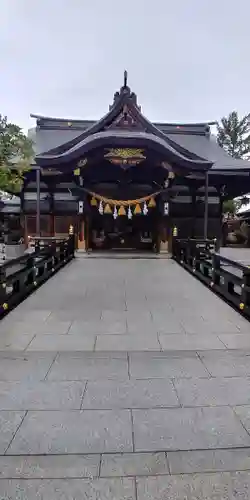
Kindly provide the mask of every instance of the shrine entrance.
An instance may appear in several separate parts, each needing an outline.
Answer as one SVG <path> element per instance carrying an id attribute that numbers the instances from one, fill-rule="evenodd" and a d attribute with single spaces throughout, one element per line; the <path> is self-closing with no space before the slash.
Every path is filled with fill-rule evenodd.
<path id="1" fill-rule="evenodd" d="M 111 216 L 107 215 L 97 215 L 92 218 L 89 224 L 89 236 L 88 234 L 89 249 L 96 251 L 96 250 L 115 251 L 159 251 L 157 243 L 157 226 L 154 213 L 147 216 L 137 216 L 130 219 L 124 216 L 120 216 L 115 219 Z"/>

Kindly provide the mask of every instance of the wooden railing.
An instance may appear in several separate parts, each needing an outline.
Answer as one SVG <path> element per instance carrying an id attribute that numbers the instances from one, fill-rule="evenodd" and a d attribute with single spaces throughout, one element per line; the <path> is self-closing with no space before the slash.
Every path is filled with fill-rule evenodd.
<path id="1" fill-rule="evenodd" d="M 65 239 L 47 238 L 34 238 L 34 251 L 23 256 L 5 263 L 0 268 L 0 318 L 4 316 L 7 312 L 17 305 L 27 296 L 69 262 L 74 256 L 75 245 L 74 244 L 74 234 Z"/>
<path id="2" fill-rule="evenodd" d="M 216 240 L 196 240 L 192 239 L 186 240 L 176 239 L 173 242 L 173 258 L 181 265 L 208 286 L 215 292 L 222 296 L 225 300 L 242 312 L 244 315 L 250 319 L 250 268 L 230 259 L 222 256 L 216 250 Z"/>

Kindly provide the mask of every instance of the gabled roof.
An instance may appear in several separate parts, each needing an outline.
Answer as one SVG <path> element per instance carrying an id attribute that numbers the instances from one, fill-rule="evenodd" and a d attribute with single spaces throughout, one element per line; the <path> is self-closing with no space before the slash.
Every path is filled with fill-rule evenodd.
<path id="1" fill-rule="evenodd" d="M 210 126 L 215 122 L 187 124 L 159 123 L 152 123 L 143 116 L 137 102 L 137 98 L 127 85 L 127 81 L 125 81 L 119 92 L 114 93 L 114 100 L 107 114 L 98 121 L 87 120 L 54 118 L 37 115 L 32 115 L 37 121 L 35 145 L 36 153 L 36 163 L 45 167 L 74 160 L 81 155 L 86 154 L 92 149 L 99 146 L 111 147 L 117 145 L 122 147 L 135 145 L 139 147 L 150 147 L 162 153 L 170 160 L 192 170 L 204 170 L 212 168 L 210 172 L 241 170 L 250 170 L 250 162 L 243 160 L 237 160 L 227 155 L 223 149 L 218 146 L 215 139 L 210 132 Z"/>

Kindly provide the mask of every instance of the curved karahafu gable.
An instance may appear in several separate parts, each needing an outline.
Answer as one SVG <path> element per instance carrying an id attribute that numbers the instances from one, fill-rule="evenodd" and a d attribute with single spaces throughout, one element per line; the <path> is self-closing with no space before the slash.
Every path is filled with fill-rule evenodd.
<path id="1" fill-rule="evenodd" d="M 86 155 L 96 148 L 105 147 L 135 147 L 148 148 L 159 153 L 169 161 L 177 164 L 181 167 L 188 168 L 191 170 L 201 169 L 205 170 L 211 167 L 212 163 L 194 156 L 193 158 L 189 158 L 175 149 L 172 145 L 168 144 L 165 140 L 150 133 L 142 132 L 121 131 L 117 132 L 112 130 L 102 132 L 93 134 L 85 138 L 69 149 L 62 153 L 56 155 L 50 154 L 42 155 L 37 157 L 37 163 L 44 167 L 44 166 L 48 165 L 52 166 L 64 163 L 68 163 L 78 159 L 81 156 Z"/>

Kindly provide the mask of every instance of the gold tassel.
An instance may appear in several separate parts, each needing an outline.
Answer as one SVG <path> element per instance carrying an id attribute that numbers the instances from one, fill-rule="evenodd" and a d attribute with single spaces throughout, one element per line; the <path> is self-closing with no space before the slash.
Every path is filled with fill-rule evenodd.
<path id="1" fill-rule="evenodd" d="M 136 214 L 141 214 L 141 208 L 139 204 L 136 204 L 134 211 L 134 214 L 138 215 Z"/>
<path id="2" fill-rule="evenodd" d="M 90 202 L 91 206 L 97 206 L 97 201 L 95 197 L 92 197 Z"/>
<path id="3" fill-rule="evenodd" d="M 148 204 L 149 209 L 150 208 L 152 208 L 156 207 L 156 203 L 154 198 L 151 198 Z"/>
<path id="4" fill-rule="evenodd" d="M 118 211 L 118 215 L 121 216 L 125 216 L 126 215 L 126 211 L 123 205 L 121 206 L 120 207 Z"/>
<path id="5" fill-rule="evenodd" d="M 106 204 L 104 209 L 104 213 L 107 214 L 112 214 L 112 212 L 111 208 L 109 204 Z"/>

